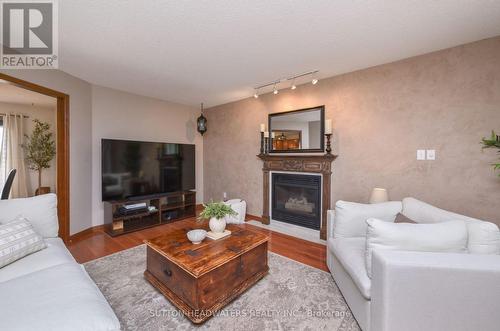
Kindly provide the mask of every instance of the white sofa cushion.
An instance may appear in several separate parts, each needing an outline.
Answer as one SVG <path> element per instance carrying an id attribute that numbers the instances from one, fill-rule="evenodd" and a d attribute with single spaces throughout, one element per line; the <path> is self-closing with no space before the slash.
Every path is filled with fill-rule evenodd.
<path id="1" fill-rule="evenodd" d="M 0 224 L 0 268 L 10 264 L 28 255 L 46 248 L 46 244 L 43 239 L 33 228 L 29 221 L 20 216 L 5 224 Z"/>
<path id="2" fill-rule="evenodd" d="M 46 194 L 34 197 L 4 200 L 0 200 L 0 223 L 5 223 L 20 215 L 28 219 L 38 234 L 45 238 L 54 238 L 58 236 L 57 198 L 55 194 Z"/>
<path id="3" fill-rule="evenodd" d="M 500 254 L 500 231 L 497 225 L 495 224 L 444 210 L 413 198 L 409 197 L 403 200 L 403 214 L 413 220 L 419 223 L 436 223 L 455 220 L 461 220 L 466 222 L 469 232 L 468 251 L 472 254 Z"/>
<path id="4" fill-rule="evenodd" d="M 0 282 L 4 282 L 8 280 L 57 265 L 67 263 L 77 263 L 65 246 L 61 238 L 48 238 L 44 239 L 47 246 L 48 247 L 35 253 L 29 255 L 19 260 L 0 269 Z"/>
<path id="5" fill-rule="evenodd" d="M 334 238 L 365 237 L 367 227 L 366 220 L 372 217 L 389 222 L 394 222 L 396 216 L 402 209 L 402 203 L 398 201 L 394 201 L 374 204 L 364 204 L 339 200 L 336 202 L 335 211 L 335 221 L 333 225 Z"/>
<path id="6" fill-rule="evenodd" d="M 432 224 L 391 223 L 371 218 L 366 221 L 368 225 L 366 240 L 366 266 L 368 277 L 372 277 L 372 256 L 373 250 L 401 250 L 408 251 L 441 252 L 467 253 L 467 247 L 468 231 L 464 221 L 452 221 Z"/>
<path id="7" fill-rule="evenodd" d="M 11 331 L 22 330 L 119 330 L 120 324 L 114 313 L 99 290 L 81 266 L 75 263 L 68 263 L 49 268 L 4 282 L 0 284 L 0 291 L 2 298 L 0 302 L 0 309 L 2 317 L 0 321 L 0 330 L 7 330 Z"/>
<path id="8" fill-rule="evenodd" d="M 367 274 L 365 260 L 365 239 L 360 237 L 355 238 L 329 238 L 327 242 L 328 248 L 336 257 L 350 276 L 364 298 L 368 300 L 370 299 L 371 280 L 369 278 Z"/>

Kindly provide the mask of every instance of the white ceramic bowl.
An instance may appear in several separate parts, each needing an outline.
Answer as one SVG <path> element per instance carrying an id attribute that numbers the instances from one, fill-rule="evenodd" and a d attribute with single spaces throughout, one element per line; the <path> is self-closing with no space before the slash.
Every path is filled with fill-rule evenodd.
<path id="1" fill-rule="evenodd" d="M 207 234 L 207 231 L 202 229 L 195 229 L 197 230 L 192 230 L 188 232 L 187 231 L 187 236 L 190 241 L 194 244 L 200 244 L 205 238 Z"/>

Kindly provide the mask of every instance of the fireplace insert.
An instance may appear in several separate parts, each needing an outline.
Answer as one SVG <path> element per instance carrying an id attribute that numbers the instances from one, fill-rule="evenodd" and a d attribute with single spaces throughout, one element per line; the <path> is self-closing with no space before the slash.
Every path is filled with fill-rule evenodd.
<path id="1" fill-rule="evenodd" d="M 319 230 L 321 217 L 321 176 L 313 175 L 294 174 L 282 173 L 272 173 L 272 196 L 271 215 L 272 219 L 313 229 Z"/>

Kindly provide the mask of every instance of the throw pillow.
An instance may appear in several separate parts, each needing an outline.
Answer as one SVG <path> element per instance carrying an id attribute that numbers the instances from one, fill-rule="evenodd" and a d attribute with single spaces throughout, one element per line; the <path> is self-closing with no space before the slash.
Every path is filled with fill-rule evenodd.
<path id="1" fill-rule="evenodd" d="M 447 221 L 458 220 L 465 221 L 468 227 L 469 235 L 468 251 L 472 254 L 500 254 L 500 231 L 497 225 L 493 223 L 484 221 L 441 209 L 414 198 L 408 197 L 403 200 L 403 210 L 404 214 L 420 223 L 437 223 Z"/>
<path id="2" fill-rule="evenodd" d="M 336 204 L 335 209 L 335 218 L 333 224 L 333 233 L 335 238 L 365 237 L 367 228 L 366 220 L 373 217 L 388 222 L 394 222 L 396 216 L 402 209 L 402 203 L 398 201 L 394 201 L 374 204 L 366 204 L 343 201 L 339 200 Z"/>
<path id="3" fill-rule="evenodd" d="M 33 227 L 28 220 L 20 216 L 5 224 L 0 225 L 0 268 L 1 268 L 32 253 L 39 251 L 47 247 L 43 238 L 37 233 L 35 231 Z"/>
<path id="4" fill-rule="evenodd" d="M 367 225 L 366 248 L 365 254 L 368 277 L 372 278 L 372 254 L 373 250 L 399 250 L 429 252 L 444 252 L 467 253 L 468 230 L 464 221 L 453 221 L 431 224 L 413 224 L 405 223 L 395 224 L 371 218 L 366 221 Z"/>
<path id="5" fill-rule="evenodd" d="M 400 213 L 398 213 L 394 222 L 395 223 L 403 223 L 418 224 L 418 223 L 412 220 L 404 215 Z"/>
<path id="6" fill-rule="evenodd" d="M 0 223 L 4 224 L 12 220 L 21 214 L 30 221 L 31 224 L 38 234 L 45 238 L 57 238 L 59 228 L 57 210 L 57 197 L 54 193 L 50 193 L 33 197 L 25 198 L 20 198 L 4 200 L 0 200 Z"/>

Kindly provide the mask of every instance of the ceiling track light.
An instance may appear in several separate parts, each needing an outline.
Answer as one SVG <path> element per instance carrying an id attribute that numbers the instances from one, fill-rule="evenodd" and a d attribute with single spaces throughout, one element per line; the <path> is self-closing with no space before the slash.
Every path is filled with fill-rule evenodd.
<path id="1" fill-rule="evenodd" d="M 258 98 L 259 96 L 259 90 L 263 89 L 270 86 L 273 86 L 273 94 L 276 95 L 279 93 L 278 87 L 278 83 L 279 84 L 283 82 L 291 82 L 290 89 L 294 91 L 297 87 L 296 83 L 296 79 L 306 76 L 311 75 L 311 82 L 314 86 L 318 83 L 318 79 L 315 75 L 320 71 L 318 70 L 312 70 L 314 71 L 310 71 L 295 75 L 289 77 L 276 80 L 269 83 L 260 85 L 254 88 L 255 92 L 254 94 L 254 98 Z"/>
<path id="2" fill-rule="evenodd" d="M 314 85 L 316 85 L 318 83 L 318 79 L 316 77 L 316 72 L 313 72 L 312 75 L 312 79 L 311 83 Z"/>
<path id="3" fill-rule="evenodd" d="M 258 91 L 259 93 L 259 89 L 255 89 L 255 92 L 253 96 L 255 96 L 253 97 L 257 99 L 259 96 Z"/>

